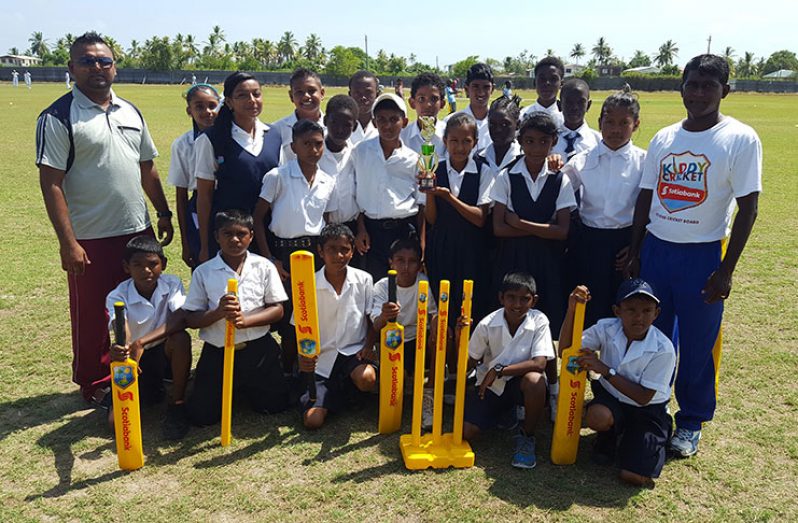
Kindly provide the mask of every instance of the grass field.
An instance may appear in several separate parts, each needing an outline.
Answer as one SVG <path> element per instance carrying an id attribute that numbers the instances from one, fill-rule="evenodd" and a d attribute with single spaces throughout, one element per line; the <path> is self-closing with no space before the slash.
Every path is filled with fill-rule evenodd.
<path id="1" fill-rule="evenodd" d="M 798 475 L 798 317 L 794 303 L 798 277 L 798 146 L 798 96 L 731 94 L 722 110 L 752 125 L 763 139 L 765 160 L 764 188 L 758 222 L 735 276 L 735 284 L 725 315 L 725 344 L 716 420 L 706 426 L 700 452 L 694 459 L 668 462 L 655 490 L 637 490 L 619 484 L 612 471 L 592 465 L 587 456 L 593 436 L 585 429 L 577 465 L 568 467 L 551 466 L 548 457 L 551 427 L 546 423 L 538 433 L 538 467 L 531 472 L 511 468 L 512 434 L 496 431 L 475 444 L 476 466 L 465 470 L 406 472 L 398 450 L 398 435 L 377 436 L 375 404 L 354 415 L 336 418 L 315 434 L 301 429 L 296 411 L 268 418 L 242 411 L 234 416 L 234 443 L 226 449 L 219 447 L 218 428 L 193 429 L 181 443 L 170 443 L 160 439 L 160 410 L 144 412 L 145 468 L 130 474 L 118 471 L 113 441 L 101 415 L 84 405 L 70 379 L 71 356 L 66 278 L 61 270 L 56 239 L 44 211 L 34 161 L 34 127 L 37 114 L 64 91 L 62 84 L 35 84 L 32 91 L 0 83 L 0 427 L 0 521 L 120 521 L 124 520 L 235 521 L 495 521 L 797 521 L 796 479 Z M 171 141 L 190 127 L 177 86 L 118 85 L 117 93 L 139 105 L 162 155 L 156 162 L 165 181 Z M 677 93 L 641 93 L 642 127 L 633 140 L 643 147 L 657 129 L 682 117 L 683 111 Z M 291 110 L 285 88 L 267 88 L 263 121 L 274 121 Z M 176 240 L 167 250 L 171 269 L 190 282 Z M 605 93 L 593 93 L 595 103 L 588 119 L 593 127 Z M 521 92 L 530 104 L 533 93 Z"/>

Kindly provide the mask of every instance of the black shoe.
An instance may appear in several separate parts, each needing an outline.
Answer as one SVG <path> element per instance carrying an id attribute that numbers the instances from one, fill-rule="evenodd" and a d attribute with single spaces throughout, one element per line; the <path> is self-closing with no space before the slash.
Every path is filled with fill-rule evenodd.
<path id="1" fill-rule="evenodd" d="M 603 432 L 598 432 L 594 444 L 591 459 L 595 464 L 603 466 L 609 466 L 613 464 L 615 460 L 616 443 L 617 443 L 615 434 L 613 430 Z"/>
<path id="2" fill-rule="evenodd" d="M 179 440 L 186 436 L 189 429 L 189 422 L 185 403 L 173 404 L 168 405 L 165 419 L 162 425 L 162 429 L 163 437 L 168 440 Z"/>

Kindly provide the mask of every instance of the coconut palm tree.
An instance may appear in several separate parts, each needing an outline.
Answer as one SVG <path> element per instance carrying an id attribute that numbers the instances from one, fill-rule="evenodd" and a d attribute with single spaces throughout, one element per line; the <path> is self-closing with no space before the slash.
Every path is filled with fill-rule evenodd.
<path id="1" fill-rule="evenodd" d="M 743 78 L 756 76 L 757 72 L 756 66 L 754 62 L 755 58 L 754 53 L 750 52 L 745 52 L 743 57 L 738 60 L 736 67 L 737 72 L 737 76 Z"/>
<path id="2" fill-rule="evenodd" d="M 597 42 L 591 50 L 592 54 L 600 65 L 607 65 L 607 64 L 612 56 L 612 50 L 605 39 L 602 35 Z"/>
<path id="3" fill-rule="evenodd" d="M 39 31 L 32 33 L 29 39 L 30 47 L 30 53 L 41 58 L 49 52 L 49 46 L 47 40 L 43 37 L 43 33 Z"/>
<path id="4" fill-rule="evenodd" d="M 311 33 L 306 39 L 305 43 L 302 49 L 302 53 L 304 57 L 311 61 L 313 61 L 319 58 L 323 49 L 321 40 L 317 34 Z"/>
<path id="5" fill-rule="evenodd" d="M 582 44 L 577 42 L 573 47 L 570 53 L 570 57 L 574 59 L 576 64 L 578 65 L 581 58 L 585 56 L 586 52 Z"/>
<path id="6" fill-rule="evenodd" d="M 16 56 L 20 55 L 20 52 L 18 48 L 16 47 L 11 47 L 8 52 L 10 55 L 14 55 Z"/>
<path id="7" fill-rule="evenodd" d="M 184 38 L 184 47 L 186 54 L 186 58 L 188 63 L 193 64 L 200 53 L 195 36 L 191 34 L 187 34 Z"/>
<path id="8" fill-rule="evenodd" d="M 277 44 L 277 52 L 280 59 L 281 65 L 284 65 L 293 59 L 296 53 L 297 42 L 294 35 L 291 31 L 285 31 Z"/>
<path id="9" fill-rule="evenodd" d="M 124 58 L 124 51 L 120 44 L 112 37 L 104 35 L 102 40 L 105 40 L 107 46 L 111 50 L 115 60 L 119 61 Z"/>
<path id="10" fill-rule="evenodd" d="M 658 66 L 665 67 L 673 64 L 674 59 L 678 54 L 679 50 L 675 42 L 669 39 L 659 47 L 657 56 L 654 59 Z"/>
<path id="11" fill-rule="evenodd" d="M 223 31 L 220 26 L 217 25 L 212 27 L 212 30 L 208 37 L 205 48 L 203 50 L 203 54 L 207 56 L 214 56 L 218 55 L 222 43 L 225 42 L 225 36 Z"/>
<path id="12" fill-rule="evenodd" d="M 730 76 L 736 76 L 735 64 L 733 59 L 735 55 L 735 51 L 731 46 L 727 46 L 724 51 L 723 55 L 727 62 L 729 67 Z"/>

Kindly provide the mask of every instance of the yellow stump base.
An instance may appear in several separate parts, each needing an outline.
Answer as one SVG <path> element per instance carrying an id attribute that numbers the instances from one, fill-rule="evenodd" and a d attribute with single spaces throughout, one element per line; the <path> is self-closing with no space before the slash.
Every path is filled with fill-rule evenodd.
<path id="1" fill-rule="evenodd" d="M 410 470 L 420 470 L 428 468 L 443 469 L 451 467 L 458 468 L 468 468 L 474 465 L 475 456 L 470 446 L 466 441 L 462 441 L 459 445 L 455 444 L 451 433 L 442 434 L 440 445 L 433 445 L 433 435 L 429 433 L 421 436 L 419 446 L 413 446 L 413 438 L 411 434 L 401 435 L 400 440 L 400 448 L 406 468 Z"/>

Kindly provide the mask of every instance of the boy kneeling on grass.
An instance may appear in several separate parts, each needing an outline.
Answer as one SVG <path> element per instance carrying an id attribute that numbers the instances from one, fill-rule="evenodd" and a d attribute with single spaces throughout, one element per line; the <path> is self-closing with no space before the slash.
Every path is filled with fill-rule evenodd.
<path id="1" fill-rule="evenodd" d="M 603 319 L 583 332 L 582 345 L 587 354 L 577 360 L 581 368 L 597 373 L 601 376 L 599 380 L 590 382 L 594 398 L 589 404 L 586 413 L 587 425 L 598 433 L 595 442 L 593 460 L 600 464 L 610 465 L 616 461 L 616 450 L 621 480 L 632 485 L 653 488 L 653 479 L 659 476 L 665 460 L 665 448 L 672 431 L 672 420 L 667 408 L 671 393 L 670 383 L 675 369 L 676 354 L 670 339 L 652 324 L 660 312 L 659 301 L 650 285 L 641 279 L 625 280 L 618 289 L 614 310 L 616 318 Z M 568 308 L 560 336 L 560 348 L 571 347 L 575 306 L 577 302 L 586 303 L 590 298 L 588 288 L 578 285 L 570 295 Z"/>

